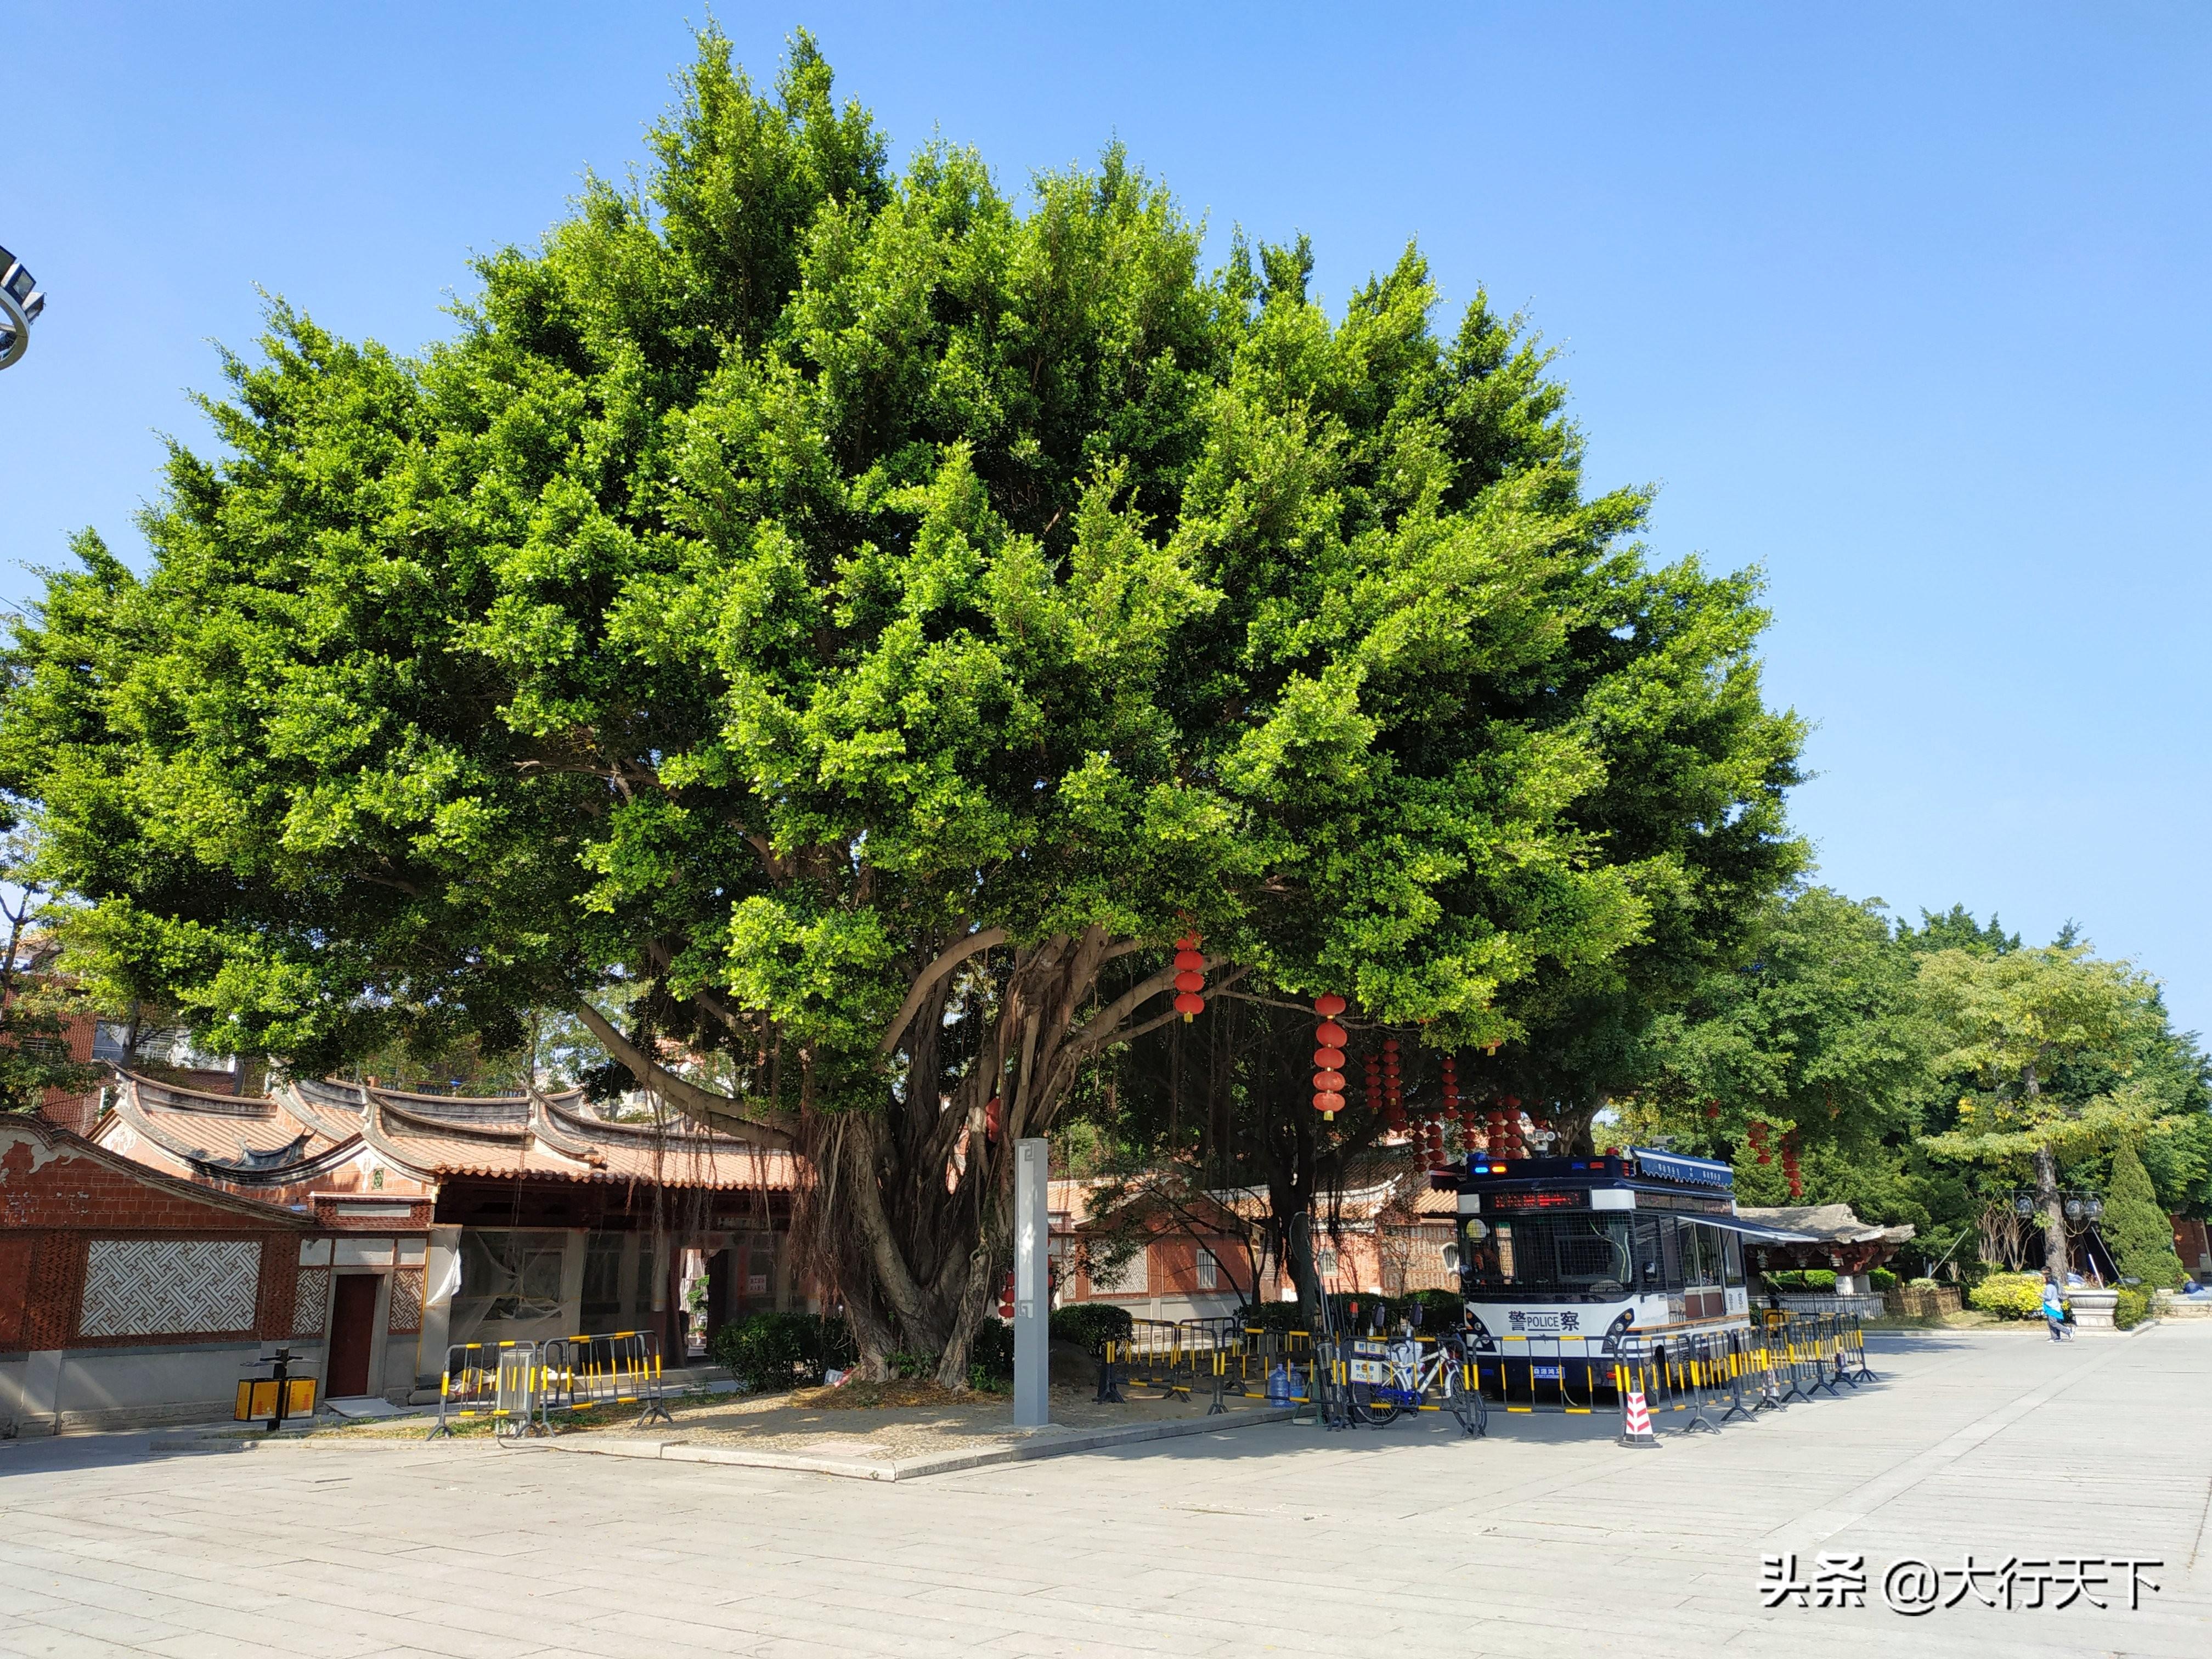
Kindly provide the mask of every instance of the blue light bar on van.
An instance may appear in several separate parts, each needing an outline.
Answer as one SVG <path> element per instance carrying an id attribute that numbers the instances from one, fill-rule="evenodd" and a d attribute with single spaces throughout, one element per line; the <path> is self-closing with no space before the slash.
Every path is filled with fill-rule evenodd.
<path id="1" fill-rule="evenodd" d="M 1470 1153 L 1465 1167 L 1468 1177 L 1507 1177 L 1522 1180 L 1574 1176 L 1625 1177 L 1631 1172 L 1624 1158 L 1607 1157 L 1501 1159 Z"/>

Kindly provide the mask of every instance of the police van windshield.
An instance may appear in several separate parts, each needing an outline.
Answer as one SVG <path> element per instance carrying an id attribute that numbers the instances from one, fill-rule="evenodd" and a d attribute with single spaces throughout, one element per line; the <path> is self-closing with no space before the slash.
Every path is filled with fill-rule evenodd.
<path id="1" fill-rule="evenodd" d="M 1550 1291 L 1598 1295 L 1626 1293 L 1634 1286 L 1635 1278 L 1628 1217 L 1583 1215 L 1520 1218 L 1487 1222 L 1471 1218 L 1462 1226 L 1463 1282 L 1469 1293 L 1480 1290 Z"/>

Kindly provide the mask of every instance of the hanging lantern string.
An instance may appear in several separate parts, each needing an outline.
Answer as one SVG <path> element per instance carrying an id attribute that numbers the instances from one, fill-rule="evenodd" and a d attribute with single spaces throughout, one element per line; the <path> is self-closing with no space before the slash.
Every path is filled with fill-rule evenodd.
<path id="1" fill-rule="evenodd" d="M 1205 1008 L 1205 959 L 1199 949 L 1202 936 L 1194 930 L 1176 941 L 1178 949 L 1173 961 L 1176 972 L 1175 981 L 1177 994 L 1173 1006 L 1187 1023 Z"/>
<path id="2" fill-rule="evenodd" d="M 1344 1107 L 1346 1079 L 1342 1070 L 1346 1057 L 1342 1048 L 1349 1035 L 1334 1019 L 1346 1006 L 1344 998 L 1334 994 L 1326 994 L 1314 999 L 1313 1012 L 1320 1017 L 1316 1027 L 1316 1041 L 1313 1104 L 1322 1115 L 1325 1121 L 1332 1121 L 1336 1112 Z"/>

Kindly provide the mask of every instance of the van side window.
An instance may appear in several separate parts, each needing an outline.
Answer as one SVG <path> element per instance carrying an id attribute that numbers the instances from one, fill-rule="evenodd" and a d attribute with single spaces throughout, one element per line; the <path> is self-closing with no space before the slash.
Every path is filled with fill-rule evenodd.
<path id="1" fill-rule="evenodd" d="M 1661 1243 L 1662 1227 L 1660 1218 L 1650 1215 L 1640 1215 L 1635 1218 L 1634 1237 L 1638 1270 L 1638 1288 L 1646 1292 L 1662 1291 L 1666 1287 Z"/>

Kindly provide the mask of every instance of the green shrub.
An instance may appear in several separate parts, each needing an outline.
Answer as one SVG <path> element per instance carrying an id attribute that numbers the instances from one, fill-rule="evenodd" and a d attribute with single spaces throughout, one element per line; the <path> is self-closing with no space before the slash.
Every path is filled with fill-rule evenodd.
<path id="1" fill-rule="evenodd" d="M 1014 1366 L 1014 1326 L 995 1319 L 985 1319 L 975 1333 L 969 1347 L 969 1379 L 971 1387 L 982 1387 L 979 1376 L 994 1386 L 1002 1382 L 1011 1386 Z"/>
<path id="2" fill-rule="evenodd" d="M 1050 1316 L 1049 1331 L 1054 1340 L 1072 1342 L 1094 1353 L 1106 1340 L 1125 1340 L 1132 1329 L 1132 1315 L 1125 1308 L 1106 1304 L 1075 1304 L 1057 1308 Z"/>
<path id="3" fill-rule="evenodd" d="M 934 1376 L 939 1364 L 939 1356 L 901 1351 L 889 1356 L 886 1364 L 891 1376 L 902 1380 L 925 1380 Z"/>
<path id="4" fill-rule="evenodd" d="M 1869 1277 L 1870 1286 L 1876 1291 L 1885 1291 L 1895 1288 L 1899 1284 L 1899 1277 L 1894 1272 L 1886 1268 L 1877 1267 L 1869 1271 Z"/>
<path id="5" fill-rule="evenodd" d="M 2040 1275 L 2023 1273 L 1991 1273 L 1972 1288 L 1968 1299 L 1973 1308 L 2008 1319 L 2033 1319 L 2041 1317 L 2043 1279 Z"/>
<path id="6" fill-rule="evenodd" d="M 2130 1328 L 2141 1322 L 2148 1315 L 2150 1297 L 2143 1290 L 2123 1286 L 2118 1290 L 2113 1315 L 2115 1327 L 2124 1329 Z"/>
<path id="7" fill-rule="evenodd" d="M 844 1318 L 795 1312 L 763 1311 L 718 1328 L 709 1343 L 709 1358 L 757 1391 L 777 1392 L 821 1382 L 827 1369 L 849 1367 L 857 1361 L 857 1346 Z"/>
<path id="8" fill-rule="evenodd" d="M 1431 1289 L 1415 1292 L 1402 1300 L 1402 1305 L 1407 1307 L 1418 1304 L 1424 1310 L 1422 1329 L 1429 1331 L 1459 1328 L 1464 1318 L 1465 1298 L 1456 1291 Z"/>
<path id="9" fill-rule="evenodd" d="M 1301 1302 L 1276 1301 L 1247 1305 L 1239 1310 L 1239 1317 L 1245 1325 L 1279 1334 L 1292 1330 L 1305 1330 L 1310 1328 L 1311 1318 Z"/>
<path id="10" fill-rule="evenodd" d="M 1914 1278 L 1908 1281 L 1908 1287 L 1917 1291 L 1923 1290 L 1934 1290 L 1938 1288 L 1938 1281 L 1932 1277 L 1923 1276 Z"/>
<path id="11" fill-rule="evenodd" d="M 1813 1269 L 1797 1270 L 1784 1269 L 1767 1272 L 1762 1275 L 1765 1284 L 1774 1289 L 1787 1291 L 1833 1291 L 1837 1274 L 1831 1269 Z"/>
<path id="12" fill-rule="evenodd" d="M 2172 1288 L 2179 1285 L 2186 1275 L 2173 1247 L 2172 1221 L 2158 1202 L 2153 1185 L 2133 1146 L 2124 1143 L 2115 1153 L 2102 1226 L 2121 1276 L 2136 1279 L 2148 1286 Z"/>

